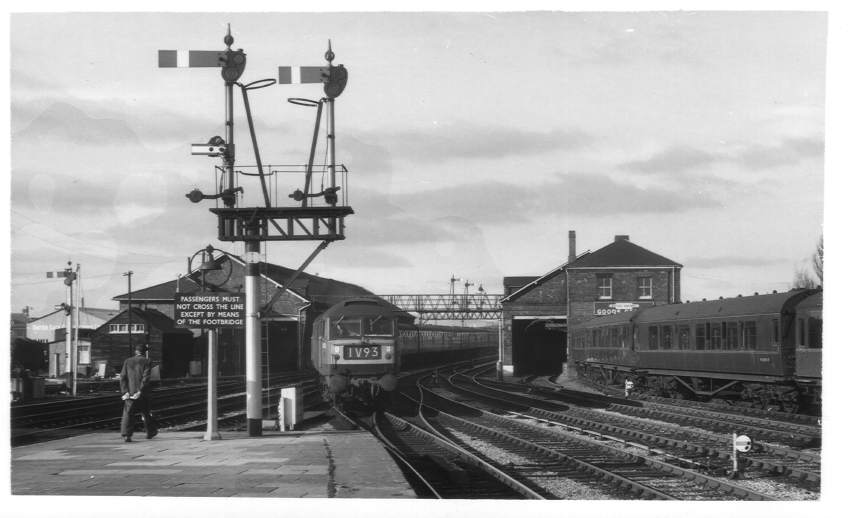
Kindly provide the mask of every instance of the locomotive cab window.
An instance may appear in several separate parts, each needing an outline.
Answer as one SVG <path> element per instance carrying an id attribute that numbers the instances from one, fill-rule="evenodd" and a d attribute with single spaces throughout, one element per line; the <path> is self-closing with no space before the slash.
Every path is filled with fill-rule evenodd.
<path id="1" fill-rule="evenodd" d="M 394 331 L 393 320 L 382 315 L 372 318 L 365 319 L 365 330 L 364 334 L 368 336 L 392 336 Z"/>
<path id="2" fill-rule="evenodd" d="M 337 321 L 331 326 L 330 333 L 330 338 L 355 338 L 361 336 L 361 321 L 358 319 L 347 319 L 343 317 L 343 318 Z"/>

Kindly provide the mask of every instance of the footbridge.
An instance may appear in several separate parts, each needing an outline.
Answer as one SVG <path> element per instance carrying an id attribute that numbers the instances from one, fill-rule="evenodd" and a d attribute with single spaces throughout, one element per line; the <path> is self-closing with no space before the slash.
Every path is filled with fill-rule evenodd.
<path id="1" fill-rule="evenodd" d="M 418 314 L 422 322 L 433 320 L 497 320 L 501 318 L 502 310 L 500 301 L 504 296 L 500 294 L 400 294 L 378 295 L 382 298 L 397 306 L 405 311 Z"/>

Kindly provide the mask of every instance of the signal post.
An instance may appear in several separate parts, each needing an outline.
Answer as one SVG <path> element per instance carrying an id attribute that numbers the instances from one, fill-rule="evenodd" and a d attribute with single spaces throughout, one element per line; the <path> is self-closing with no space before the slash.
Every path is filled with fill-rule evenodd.
<path id="1" fill-rule="evenodd" d="M 347 82 L 347 70 L 341 65 L 333 65 L 334 54 L 329 46 L 325 56 L 328 65 L 319 67 L 279 67 L 277 79 L 264 79 L 244 84 L 237 82 L 245 69 L 247 55 L 242 51 L 230 48 L 234 41 L 228 24 L 224 51 L 187 51 L 159 50 L 159 64 L 161 68 L 186 67 L 220 67 L 225 86 L 225 139 L 215 135 L 204 144 L 192 144 L 192 154 L 221 158 L 227 186 L 217 182 L 215 194 L 205 194 L 196 189 L 186 195 L 194 203 L 207 199 L 221 199 L 224 206 L 209 209 L 218 219 L 218 238 L 222 241 L 241 241 L 245 243 L 245 261 L 247 265 L 245 280 L 246 405 L 248 435 L 256 436 L 262 435 L 261 318 L 316 255 L 331 242 L 344 238 L 344 217 L 353 214 L 353 208 L 339 203 L 339 187 L 336 183 L 334 99 L 342 93 Z M 295 83 L 323 83 L 325 96 L 317 101 L 306 99 L 288 99 L 294 104 L 319 107 L 309 161 L 305 172 L 304 191 L 298 189 L 288 196 L 299 205 L 286 207 L 273 204 L 269 196 L 250 109 L 248 93 L 278 83 L 282 84 Z M 300 241 L 305 240 L 322 241 L 284 286 L 263 306 L 259 288 L 259 262 L 261 243 L 267 241 Z M 241 88 L 257 169 L 265 206 L 239 207 L 236 194 L 244 191 L 242 187 L 235 187 L 234 177 L 235 147 L 233 132 L 233 86 Z M 314 153 L 320 122 L 320 106 L 325 103 L 329 105 L 327 139 L 330 150 L 330 187 L 316 192 L 310 190 Z M 293 78 L 293 72 L 300 72 L 299 81 Z M 316 197 L 318 202 L 307 203 Z"/>

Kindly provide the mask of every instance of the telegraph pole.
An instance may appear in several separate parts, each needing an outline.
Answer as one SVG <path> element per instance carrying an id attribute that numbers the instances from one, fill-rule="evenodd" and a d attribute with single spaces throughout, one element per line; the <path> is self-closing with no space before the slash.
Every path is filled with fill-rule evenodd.
<path id="1" fill-rule="evenodd" d="M 134 272 L 132 271 L 128 271 L 122 274 L 127 277 L 128 281 L 128 303 L 127 308 L 128 322 L 127 324 L 128 334 L 129 356 L 132 357 L 134 353 L 132 339 L 132 306 L 131 283 L 131 278 Z"/>
<path id="2" fill-rule="evenodd" d="M 80 266 L 78 262 L 76 266 L 76 271 L 73 275 L 72 280 L 77 280 L 78 284 L 77 295 L 77 300 L 73 307 L 74 314 L 73 319 L 74 324 L 73 329 L 72 366 L 72 395 L 77 396 L 77 376 L 79 360 L 79 345 L 80 307 L 79 300 L 81 296 L 79 286 Z"/>

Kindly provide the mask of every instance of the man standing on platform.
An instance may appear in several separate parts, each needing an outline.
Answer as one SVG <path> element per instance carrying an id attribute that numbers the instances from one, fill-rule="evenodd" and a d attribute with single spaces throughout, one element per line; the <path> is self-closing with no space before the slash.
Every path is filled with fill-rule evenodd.
<path id="1" fill-rule="evenodd" d="M 158 432 L 157 426 L 150 412 L 150 400 L 149 395 L 150 391 L 151 361 L 144 355 L 148 347 L 144 344 L 137 344 L 134 349 L 135 355 L 124 362 L 120 377 L 120 385 L 124 406 L 121 424 L 121 434 L 125 442 L 130 442 L 133 432 L 135 416 L 138 411 L 142 414 L 145 429 L 148 439 L 153 438 Z"/>

